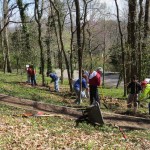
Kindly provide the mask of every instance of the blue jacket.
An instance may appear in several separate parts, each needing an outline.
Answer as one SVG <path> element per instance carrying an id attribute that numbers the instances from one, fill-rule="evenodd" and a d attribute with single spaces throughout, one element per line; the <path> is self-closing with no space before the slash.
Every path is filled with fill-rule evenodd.
<path id="1" fill-rule="evenodd" d="M 50 73 L 49 75 L 52 79 L 52 81 L 56 81 L 58 78 L 58 76 L 54 73 Z"/>
<path id="2" fill-rule="evenodd" d="M 82 78 L 82 88 L 87 88 L 87 84 L 85 78 Z M 74 84 L 74 88 L 80 88 L 80 80 L 78 79 Z"/>

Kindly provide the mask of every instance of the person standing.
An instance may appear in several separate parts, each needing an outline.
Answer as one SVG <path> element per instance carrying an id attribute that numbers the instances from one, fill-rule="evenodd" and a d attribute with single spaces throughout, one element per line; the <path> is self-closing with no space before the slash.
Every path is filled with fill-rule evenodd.
<path id="1" fill-rule="evenodd" d="M 36 73 L 35 69 L 33 65 L 30 65 L 29 68 L 29 72 L 31 79 L 31 83 L 32 87 L 33 85 L 37 85 L 36 80 Z"/>
<path id="2" fill-rule="evenodd" d="M 139 97 L 140 102 L 141 101 L 142 101 L 146 100 L 144 101 L 148 102 L 148 111 L 150 116 L 150 83 L 146 82 L 147 81 L 142 81 L 141 84 L 142 87 L 142 91 Z"/>
<path id="3" fill-rule="evenodd" d="M 90 95 L 90 102 L 91 106 L 96 100 L 100 105 L 100 100 L 98 92 L 98 86 L 100 86 L 101 82 L 101 76 L 99 72 L 95 71 L 94 72 L 91 68 L 89 75 L 89 81 Z"/>
<path id="4" fill-rule="evenodd" d="M 59 92 L 59 78 L 56 73 L 50 73 L 49 76 L 52 80 L 51 79 L 51 83 L 54 82 L 54 86 L 55 92 Z"/>
<path id="5" fill-rule="evenodd" d="M 31 65 L 26 65 L 26 69 L 27 77 L 27 81 L 25 82 L 30 83 L 31 83 L 31 78 L 29 72 L 30 68 L 28 67 Z"/>
<path id="6" fill-rule="evenodd" d="M 127 107 L 129 112 L 132 106 L 132 102 L 134 106 L 134 111 L 133 109 L 134 115 L 136 113 L 138 106 L 138 95 L 142 89 L 141 85 L 139 85 L 141 84 L 137 82 L 137 78 L 135 74 L 131 79 L 131 82 L 128 84 L 127 89 L 128 93 L 129 93 L 127 101 Z"/>

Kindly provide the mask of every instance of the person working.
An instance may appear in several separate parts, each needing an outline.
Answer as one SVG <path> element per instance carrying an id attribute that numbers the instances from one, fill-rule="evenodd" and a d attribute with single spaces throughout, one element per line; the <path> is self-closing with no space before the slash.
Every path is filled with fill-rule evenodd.
<path id="1" fill-rule="evenodd" d="M 47 73 L 48 76 L 52 79 L 51 82 L 51 83 L 54 82 L 54 86 L 55 92 L 59 92 L 59 78 L 56 73 Z"/>
<path id="2" fill-rule="evenodd" d="M 98 86 L 100 86 L 101 82 L 101 76 L 99 72 L 95 71 L 94 72 L 91 68 L 89 75 L 89 81 L 90 95 L 90 102 L 91 106 L 96 100 L 100 105 L 100 100 L 98 92 Z"/>
<path id="3" fill-rule="evenodd" d="M 127 107 L 129 112 L 132 106 L 132 102 L 134 106 L 134 115 L 136 113 L 138 106 L 138 102 L 137 104 L 138 99 L 138 95 L 142 89 L 140 83 L 137 82 L 137 78 L 135 74 L 131 79 L 131 82 L 128 84 L 127 89 L 128 93 L 129 93 L 127 101 Z"/>
<path id="4" fill-rule="evenodd" d="M 79 103 L 83 101 L 81 100 L 80 102 L 80 79 L 76 80 L 73 86 L 73 88 L 77 96 L 75 103 L 79 104 Z M 83 75 L 82 80 L 82 85 L 81 94 L 81 98 L 82 98 L 86 97 L 85 93 L 85 89 L 87 89 L 87 83 L 85 78 L 84 77 Z"/>

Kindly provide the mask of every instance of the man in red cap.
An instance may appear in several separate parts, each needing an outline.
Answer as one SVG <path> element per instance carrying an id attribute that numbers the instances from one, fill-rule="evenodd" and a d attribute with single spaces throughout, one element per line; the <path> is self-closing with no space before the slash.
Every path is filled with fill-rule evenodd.
<path id="1" fill-rule="evenodd" d="M 98 86 L 100 86 L 101 82 L 101 76 L 100 72 L 96 71 L 93 71 L 91 68 L 89 76 L 89 81 L 90 95 L 90 104 L 93 104 L 95 100 L 96 101 L 99 103 L 100 103 L 100 100 L 98 92 Z"/>

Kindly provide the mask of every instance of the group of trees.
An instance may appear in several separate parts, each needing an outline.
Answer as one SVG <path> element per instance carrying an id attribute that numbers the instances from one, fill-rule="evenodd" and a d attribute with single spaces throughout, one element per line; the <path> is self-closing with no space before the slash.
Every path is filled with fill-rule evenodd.
<path id="1" fill-rule="evenodd" d="M 148 41 L 149 41 L 149 0 L 127 0 L 128 7 L 126 9 L 128 13 L 120 14 L 120 9 L 117 0 L 113 0 L 117 11 L 115 18 L 105 3 L 102 3 L 98 0 L 33 0 L 29 2 L 24 0 L 1 0 L 2 6 L 2 15 L 0 19 L 0 45 L 1 69 L 8 72 L 12 72 L 12 69 L 22 69 L 27 64 L 31 63 L 41 68 L 42 80 L 42 84 L 45 85 L 45 71 L 51 72 L 54 67 L 57 67 L 61 69 L 61 82 L 63 82 L 63 73 L 64 69 L 67 69 L 68 77 L 71 90 L 71 78 L 73 78 L 73 69 L 79 69 L 79 76 L 81 79 L 81 69 L 84 68 L 88 69 L 103 66 L 104 70 L 109 69 L 120 72 L 120 74 L 124 80 L 124 85 L 126 85 L 133 74 L 137 74 L 141 81 L 145 76 L 149 74 L 150 66 L 150 57 Z"/>

